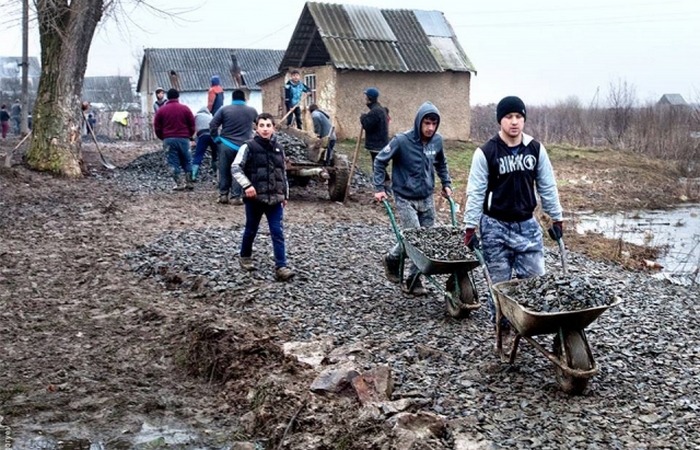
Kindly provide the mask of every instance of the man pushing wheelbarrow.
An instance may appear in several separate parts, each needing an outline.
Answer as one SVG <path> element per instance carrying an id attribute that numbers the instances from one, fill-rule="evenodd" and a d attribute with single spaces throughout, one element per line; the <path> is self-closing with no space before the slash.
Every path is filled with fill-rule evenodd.
<path id="1" fill-rule="evenodd" d="M 429 102 L 424 102 L 419 108 L 414 121 L 413 129 L 396 135 L 383 150 L 379 152 L 374 162 L 374 171 L 375 199 L 380 202 L 389 198 L 384 183 L 388 163 L 392 162 L 391 188 L 393 192 L 397 211 L 403 229 L 433 226 L 435 221 L 435 207 L 433 198 L 436 171 L 442 185 L 442 196 L 452 197 L 451 181 L 441 135 L 437 132 L 440 122 L 440 114 L 436 106 Z M 425 295 L 427 291 L 421 282 L 419 269 L 413 264 L 406 280 L 401 280 L 400 268 L 403 249 L 401 243 L 397 243 L 382 260 L 388 281 L 401 284 L 402 289 L 409 294 L 418 296 Z"/>
<path id="2" fill-rule="evenodd" d="M 517 278 L 528 278 L 545 274 L 542 232 L 539 224 L 533 215 L 537 202 L 536 193 L 540 196 L 543 210 L 554 222 L 548 231 L 553 240 L 560 240 L 562 236 L 562 212 L 554 173 L 545 146 L 523 132 L 526 116 L 525 103 L 518 97 L 510 96 L 502 99 L 497 105 L 496 118 L 500 128 L 499 132 L 487 142 L 474 151 L 467 188 L 467 204 L 464 216 L 465 233 L 464 241 L 472 250 L 477 243 L 475 228 L 479 227 L 482 251 L 491 280 L 493 284 L 510 280 L 514 273 Z M 497 325 L 494 301 L 489 291 L 488 301 L 493 325 L 508 329 L 510 325 L 505 318 Z"/>

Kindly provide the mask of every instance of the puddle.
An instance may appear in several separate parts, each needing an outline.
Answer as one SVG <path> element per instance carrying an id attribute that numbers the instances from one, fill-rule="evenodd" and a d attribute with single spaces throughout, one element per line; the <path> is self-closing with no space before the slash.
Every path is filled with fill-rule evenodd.
<path id="1" fill-rule="evenodd" d="M 606 237 L 640 245 L 663 248 L 664 252 L 656 261 L 662 268 L 659 276 L 684 284 L 700 282 L 700 205 L 688 205 L 683 207 L 665 211 L 640 211 L 609 215 L 603 215 L 582 213 L 576 216 L 576 231 L 580 233 L 591 231 L 602 233 Z"/>

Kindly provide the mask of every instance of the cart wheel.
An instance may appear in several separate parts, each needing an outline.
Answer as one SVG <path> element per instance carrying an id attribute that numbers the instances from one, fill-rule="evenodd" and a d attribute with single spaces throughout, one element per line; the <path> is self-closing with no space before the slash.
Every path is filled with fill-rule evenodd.
<path id="1" fill-rule="evenodd" d="M 583 330 L 562 330 L 565 345 L 562 347 L 558 332 L 554 338 L 554 342 L 553 346 L 555 355 L 562 360 L 566 352 L 566 363 L 570 368 L 578 370 L 590 370 L 593 365 L 589 358 L 584 332 Z M 558 383 L 564 392 L 573 395 L 579 395 L 583 393 L 588 383 L 588 378 L 576 377 L 566 374 L 560 367 L 555 364 L 554 366 L 556 378 Z"/>
<path id="2" fill-rule="evenodd" d="M 449 315 L 456 318 L 465 318 L 469 316 L 471 311 L 467 306 L 473 305 L 477 303 L 478 299 L 475 287 L 473 282 L 469 276 L 468 271 L 463 274 L 452 274 L 448 279 L 446 285 L 446 291 L 450 294 L 445 296 L 446 308 Z M 459 286 L 459 292 L 457 292 L 457 286 Z"/>

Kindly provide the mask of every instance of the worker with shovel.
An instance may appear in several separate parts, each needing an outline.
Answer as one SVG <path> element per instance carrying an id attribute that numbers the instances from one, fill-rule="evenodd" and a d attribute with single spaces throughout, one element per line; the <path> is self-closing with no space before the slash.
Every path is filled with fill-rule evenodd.
<path id="1" fill-rule="evenodd" d="M 300 81 L 301 76 L 299 70 L 292 70 L 290 74 L 291 78 L 285 85 L 285 105 L 288 113 L 287 118 L 287 126 L 291 126 L 292 120 L 296 120 L 296 126 L 298 129 L 302 129 L 302 125 L 300 104 L 305 94 L 311 93 L 311 89 L 307 85 Z"/>

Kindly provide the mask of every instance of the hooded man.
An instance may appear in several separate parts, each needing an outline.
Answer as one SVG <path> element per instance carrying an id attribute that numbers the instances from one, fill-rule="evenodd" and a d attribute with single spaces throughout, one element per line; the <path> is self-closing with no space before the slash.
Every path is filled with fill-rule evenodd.
<path id="1" fill-rule="evenodd" d="M 213 117 L 207 107 L 203 107 L 195 114 L 196 142 L 196 147 L 193 159 L 192 174 L 192 179 L 196 181 L 200 166 L 206 152 L 207 148 L 211 148 L 211 167 L 212 173 L 216 173 L 217 167 L 217 163 L 218 149 L 216 144 L 213 140 L 210 133 L 209 125 Z"/>
<path id="2" fill-rule="evenodd" d="M 220 77 L 215 75 L 211 79 L 211 86 L 208 92 L 208 99 L 207 108 L 214 116 L 223 105 L 224 101 L 224 91 L 220 84 Z"/>
<path id="3" fill-rule="evenodd" d="M 386 169 L 390 161 L 392 162 L 392 184 L 397 212 L 403 229 L 434 226 L 435 208 L 433 197 L 436 171 L 442 185 L 442 195 L 448 197 L 452 195 L 451 183 L 442 137 L 437 131 L 440 121 L 440 114 L 436 106 L 429 102 L 424 102 L 419 108 L 414 121 L 413 129 L 396 135 L 382 151 L 378 153 L 374 161 L 374 170 L 375 200 L 382 201 L 388 198 L 385 182 Z M 384 270 L 388 280 L 395 283 L 401 283 L 399 270 L 402 247 L 397 243 L 383 259 Z M 412 295 L 425 295 L 427 291 L 422 284 L 418 268 L 412 265 L 410 273 L 402 287 L 404 291 Z"/>

